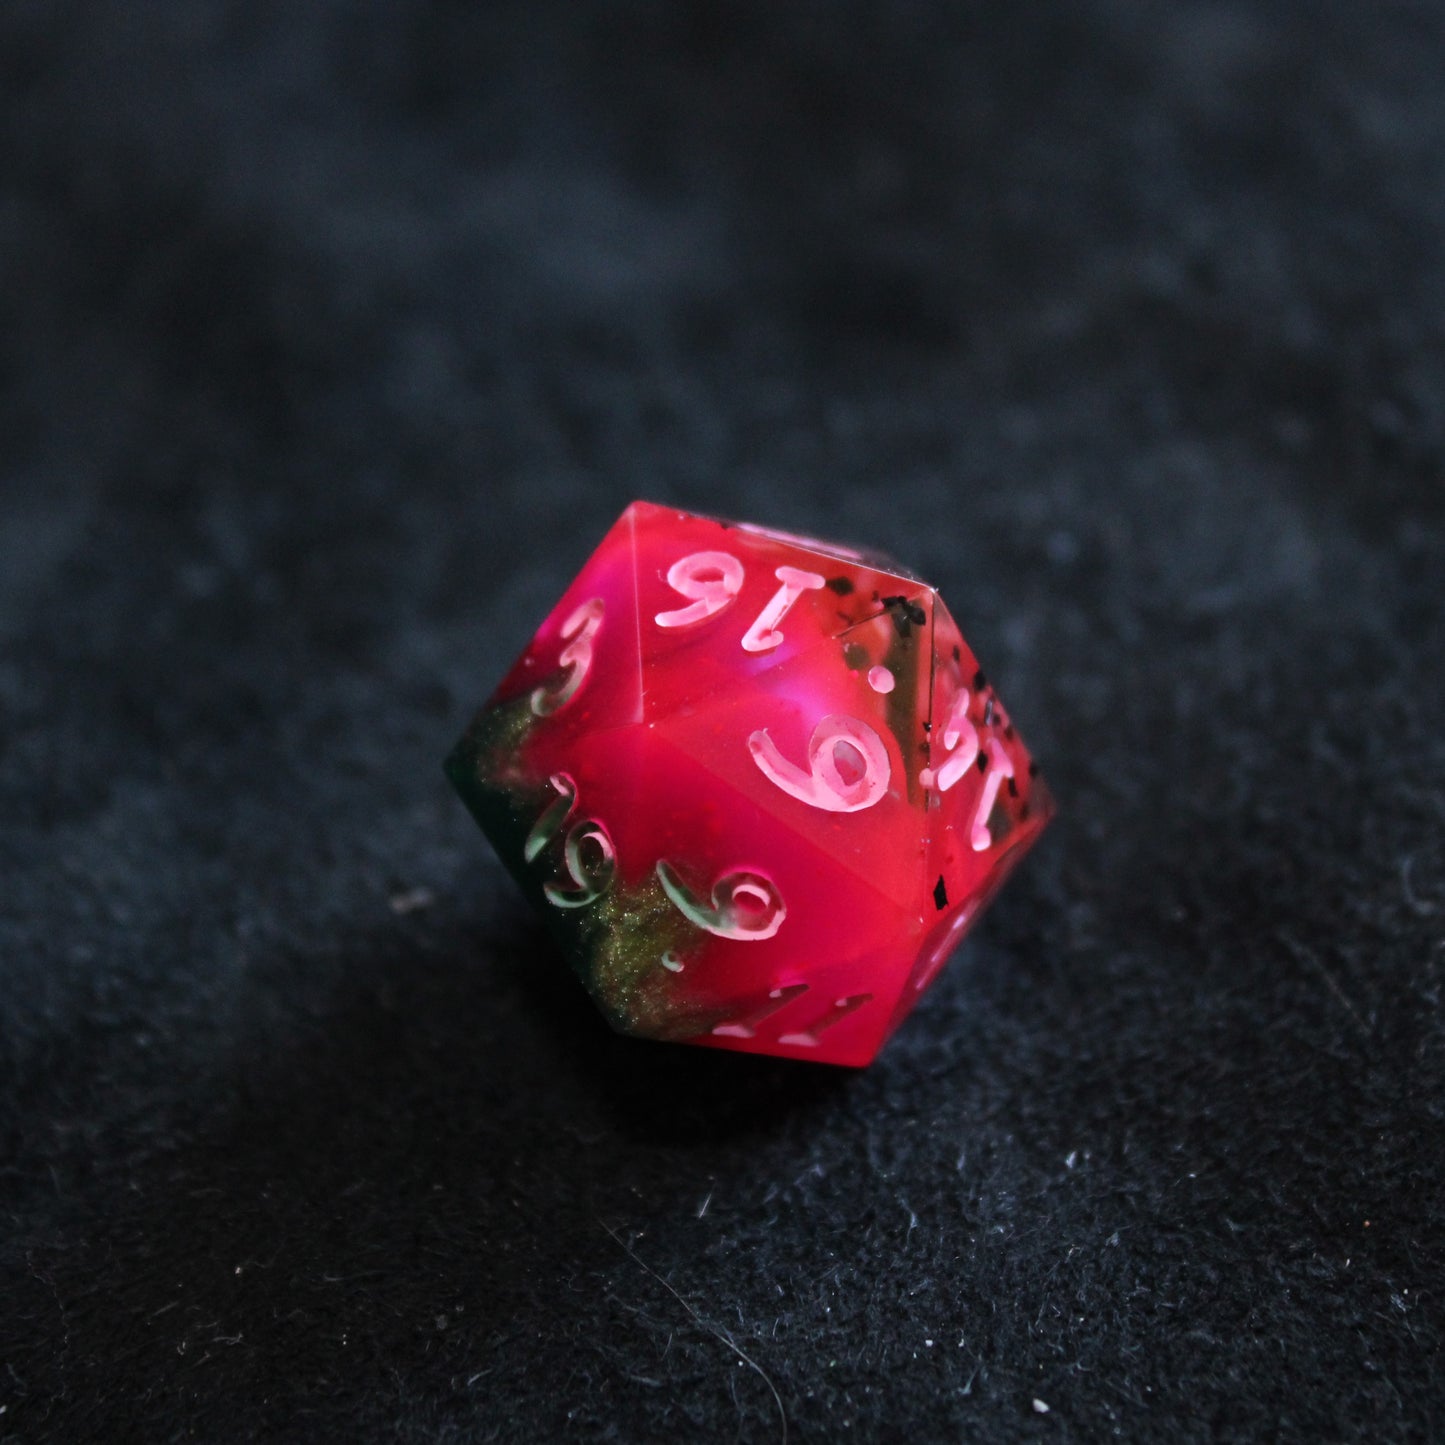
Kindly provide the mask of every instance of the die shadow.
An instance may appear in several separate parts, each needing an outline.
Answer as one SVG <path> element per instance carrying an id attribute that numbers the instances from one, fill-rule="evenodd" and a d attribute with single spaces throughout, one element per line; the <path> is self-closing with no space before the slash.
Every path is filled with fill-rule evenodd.
<path id="1" fill-rule="evenodd" d="M 128 1189 L 117 1190 L 78 1158 L 66 1186 L 86 1228 L 40 1267 L 61 1298 L 93 1301 L 72 1323 L 73 1348 L 103 1357 L 106 1334 L 125 1329 L 138 1368 L 161 1394 L 182 1387 L 191 1324 L 222 1321 L 212 1335 L 246 1339 L 248 1350 L 210 1350 L 206 1370 L 216 1397 L 256 1386 L 256 1374 L 297 1350 L 328 1348 L 343 1334 L 393 1365 L 434 1360 L 433 1317 L 454 1311 L 445 1349 L 491 1355 L 511 1313 L 575 1312 L 575 1296 L 635 1268 L 614 1234 L 656 1218 L 692 1219 L 700 1180 L 736 1178 L 767 1141 L 787 1152 L 790 1123 L 846 1091 L 852 1073 L 712 1051 L 640 1043 L 611 1035 L 542 933 L 517 905 L 499 905 L 492 918 L 395 918 L 312 951 L 280 949 L 254 966 L 253 992 L 283 1001 L 229 1030 L 230 1051 L 190 1087 L 170 1083 L 159 1118 L 131 1154 Z M 504 1351 L 504 1369 L 527 1356 Z"/>
<path id="2" fill-rule="evenodd" d="M 698 1178 L 723 1178 L 798 1117 L 821 1109 L 849 1087 L 852 1072 L 620 1038 L 607 1030 L 555 950 L 518 904 L 498 906 L 492 919 L 394 918 L 312 951 L 282 949 L 254 962 L 251 992 L 265 1002 L 228 1032 L 227 1053 L 188 1085 L 176 1078 L 158 1094 L 166 1120 L 149 1127 L 127 1191 L 118 1196 L 75 1172 L 77 1205 L 106 1218 L 124 1247 L 104 1254 L 105 1297 L 141 1317 L 169 1305 L 176 1280 L 141 1263 L 156 1256 L 195 1261 L 195 1288 L 212 1274 L 217 1316 L 239 1267 L 284 1257 L 314 1262 L 330 1280 L 395 1269 L 421 1228 L 438 1234 L 472 1297 L 497 1303 L 534 1289 L 540 1265 L 543 1279 L 610 1266 L 622 1256 L 604 1223 L 638 1217 L 629 1179 L 646 1182 L 646 1215 L 695 1210 Z M 227 1326 L 267 1334 L 263 1320 L 252 1318 Z M 295 1305 L 322 1309 L 309 1286 Z M 93 1317 L 99 1326 L 114 1306 L 105 1303 Z"/>

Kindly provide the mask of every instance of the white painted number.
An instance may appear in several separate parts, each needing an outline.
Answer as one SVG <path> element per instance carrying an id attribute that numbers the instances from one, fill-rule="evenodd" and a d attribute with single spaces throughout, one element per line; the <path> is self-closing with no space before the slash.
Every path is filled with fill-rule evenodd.
<path id="1" fill-rule="evenodd" d="M 658 860 L 655 872 L 669 899 L 694 924 L 720 937 L 742 941 L 761 940 L 774 937 L 786 917 L 786 906 L 775 885 L 762 875 L 741 871 L 727 874 L 717 880 L 712 889 L 710 903 L 706 903 L 695 894 L 666 860 Z"/>
<path id="2" fill-rule="evenodd" d="M 576 890 L 567 890 L 552 882 L 544 884 L 544 894 L 553 905 L 560 908 L 582 907 L 596 900 L 610 887 L 616 871 L 615 848 L 604 826 L 594 818 L 577 821 L 567 832 L 563 850 L 565 864 Z M 523 853 L 524 861 L 533 862 L 561 830 L 576 803 L 578 787 L 570 776 L 559 771 L 548 779 L 559 796 L 542 814 L 525 840 Z"/>
<path id="3" fill-rule="evenodd" d="M 616 868 L 615 848 L 603 825 L 594 819 L 577 822 L 568 832 L 564 847 L 564 857 L 569 874 L 578 889 L 569 892 L 551 881 L 544 886 L 544 893 L 550 902 L 560 908 L 577 908 L 592 903 L 606 891 L 613 881 Z M 590 858 L 584 855 L 583 849 L 589 845 Z"/>
<path id="4" fill-rule="evenodd" d="M 784 640 L 778 625 L 804 591 L 822 589 L 826 580 L 818 574 L 780 565 L 774 575 L 783 584 L 742 639 L 743 649 L 750 652 L 763 652 L 778 647 Z"/>
<path id="5" fill-rule="evenodd" d="M 920 772 L 920 781 L 925 788 L 936 787 L 940 793 L 949 791 L 975 764 L 979 750 L 978 732 L 968 717 L 971 700 L 969 689 L 961 689 L 954 700 L 940 741 L 950 754 L 939 769 L 925 768 Z"/>
<path id="6" fill-rule="evenodd" d="M 939 793 L 947 792 L 979 763 L 981 750 L 987 761 L 984 784 L 971 829 L 970 842 L 975 851 L 986 851 L 993 843 L 988 821 L 1003 783 L 1014 776 L 1013 765 L 1002 743 L 991 734 L 981 746 L 977 729 L 968 716 L 971 699 L 969 689 L 961 689 L 955 698 L 941 740 L 949 755 L 937 770 L 926 768 L 919 773 L 920 781 L 925 788 L 936 788 Z"/>
<path id="7" fill-rule="evenodd" d="M 662 628 L 686 627 L 703 621 L 721 612 L 731 604 L 741 589 L 745 575 L 742 563 L 730 554 L 718 551 L 704 551 L 691 554 L 680 559 L 668 569 L 667 583 L 683 596 L 694 600 L 689 606 L 657 613 L 654 620 Z"/>
<path id="8" fill-rule="evenodd" d="M 876 731 L 861 719 L 832 714 L 820 720 L 808 743 L 806 771 L 785 759 L 765 729 L 752 732 L 747 744 L 758 768 L 784 792 L 818 809 L 835 812 L 857 812 L 876 804 L 887 792 L 892 770 L 886 745 Z"/>
<path id="9" fill-rule="evenodd" d="M 972 831 L 971 842 L 975 851 L 984 851 L 991 846 L 992 838 L 988 823 L 1000 789 L 1005 780 L 1013 778 L 1014 772 L 1012 764 L 1001 743 L 995 737 L 989 737 L 986 744 L 986 752 L 990 760 L 990 764 Z"/>
<path id="10" fill-rule="evenodd" d="M 535 689 L 531 696 L 531 712 L 540 717 L 554 714 L 571 701 L 586 679 L 593 661 L 593 643 L 602 622 L 605 608 L 601 598 L 594 598 L 582 604 L 571 613 L 561 628 L 561 637 L 567 644 L 560 653 L 560 664 L 568 670 L 568 676 L 554 692 L 544 685 Z"/>
<path id="11" fill-rule="evenodd" d="M 860 994 L 837 999 L 830 1009 L 806 1028 L 782 1034 L 778 1038 L 778 1043 L 806 1047 L 816 1047 L 822 1033 L 871 1001 L 872 994 Z"/>
<path id="12" fill-rule="evenodd" d="M 745 567 L 735 556 L 721 551 L 702 551 L 682 557 L 669 568 L 666 581 L 677 592 L 693 601 L 687 606 L 655 614 L 655 623 L 665 629 L 689 627 L 721 613 L 737 598 L 745 579 Z M 804 592 L 825 587 L 825 580 L 820 574 L 782 565 L 774 573 L 781 586 L 741 640 L 745 652 L 762 653 L 780 646 L 784 639 L 779 624 Z"/>
<path id="13" fill-rule="evenodd" d="M 550 776 L 549 783 L 560 795 L 541 815 L 525 840 L 523 852 L 524 861 L 531 863 L 560 830 L 575 804 L 577 793 L 576 784 L 569 775 L 560 772 Z"/>

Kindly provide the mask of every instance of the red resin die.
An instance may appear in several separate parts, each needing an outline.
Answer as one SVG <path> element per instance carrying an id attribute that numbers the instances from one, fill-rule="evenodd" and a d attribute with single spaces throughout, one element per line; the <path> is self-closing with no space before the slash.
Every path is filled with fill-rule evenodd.
<path id="1" fill-rule="evenodd" d="M 618 520 L 447 760 L 447 772 L 512 873 L 539 908 L 607 1021 L 624 1034 L 859 1066 L 870 1062 L 1050 818 L 1052 801 L 1011 722 L 935 590 L 884 557 L 806 538 L 636 502 Z"/>

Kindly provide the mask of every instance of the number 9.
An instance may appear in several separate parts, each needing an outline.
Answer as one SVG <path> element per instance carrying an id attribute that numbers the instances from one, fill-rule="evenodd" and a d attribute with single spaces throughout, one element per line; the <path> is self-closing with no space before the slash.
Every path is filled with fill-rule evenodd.
<path id="1" fill-rule="evenodd" d="M 664 628 L 684 627 L 706 620 L 727 608 L 741 590 L 745 575 L 743 564 L 730 554 L 718 551 L 704 551 L 685 556 L 672 564 L 665 577 L 669 585 L 684 596 L 696 600 L 689 606 L 656 614 L 655 623 Z"/>

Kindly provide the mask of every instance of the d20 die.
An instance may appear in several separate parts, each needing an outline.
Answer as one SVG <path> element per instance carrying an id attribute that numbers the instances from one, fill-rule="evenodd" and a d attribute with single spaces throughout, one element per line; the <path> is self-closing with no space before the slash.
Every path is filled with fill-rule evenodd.
<path id="1" fill-rule="evenodd" d="M 612 1026 L 625 1034 L 852 1065 L 869 1063 L 1046 824 L 1053 804 L 1013 725 L 935 590 L 882 555 L 636 502 L 619 518 L 446 761 L 448 774 L 513 875 L 540 910 L 583 983 Z"/>

